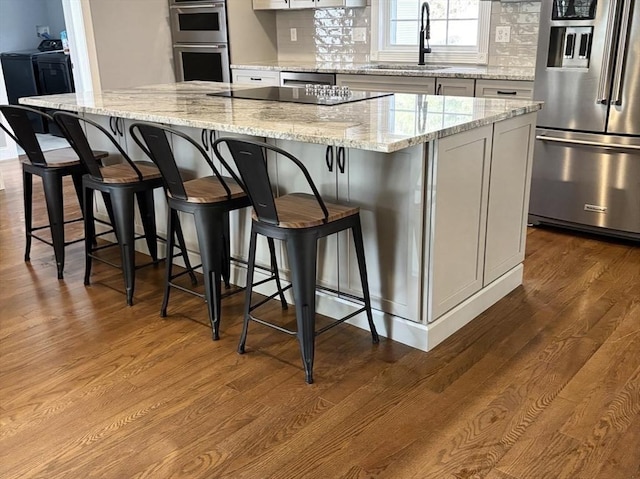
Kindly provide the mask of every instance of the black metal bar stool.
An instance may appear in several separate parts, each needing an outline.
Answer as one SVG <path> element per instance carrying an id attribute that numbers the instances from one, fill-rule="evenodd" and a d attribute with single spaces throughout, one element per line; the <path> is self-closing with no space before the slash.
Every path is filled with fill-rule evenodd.
<path id="1" fill-rule="evenodd" d="M 83 240 L 83 238 L 65 243 L 65 224 L 82 221 L 82 217 L 64 220 L 64 208 L 62 178 L 71 175 L 81 209 L 83 205 L 82 192 L 82 177 L 86 170 L 71 147 L 43 152 L 29 118 L 29 115 L 37 115 L 49 120 L 54 121 L 51 116 L 33 108 L 11 105 L 0 105 L 0 109 L 14 133 L 0 123 L 0 127 L 26 152 L 18 157 L 22 167 L 23 183 L 23 194 L 25 218 L 25 238 L 26 242 L 24 260 L 29 262 L 32 237 L 53 247 L 56 262 L 58 279 L 63 279 L 66 246 Z M 41 176 L 47 209 L 49 224 L 33 227 L 33 175 Z M 48 228 L 51 232 L 51 241 L 42 238 L 35 232 Z M 104 151 L 90 151 L 91 158 L 98 159 L 107 157 L 108 153 Z"/>
<path id="2" fill-rule="evenodd" d="M 155 217 L 153 190 L 164 186 L 159 170 L 150 162 L 133 162 L 120 145 L 102 126 L 91 120 L 67 112 L 58 112 L 52 115 L 77 153 L 88 172 L 82 177 L 85 227 L 85 285 L 90 284 L 92 260 L 96 259 L 123 270 L 127 304 L 132 306 L 135 286 L 135 269 L 149 265 L 158 263 L 157 241 L 163 239 L 157 236 Z M 95 221 L 101 222 L 94 217 L 93 204 L 95 191 L 102 192 L 121 254 L 121 266 L 95 255 L 98 251 L 115 245 L 97 245 L 96 239 Z M 88 128 L 94 128 L 104 134 L 118 151 L 124 162 L 107 166 L 101 166 L 90 153 L 91 149 L 83 128 L 83 124 Z M 135 266 L 135 240 L 145 239 L 152 261 L 143 265 Z M 136 237 L 134 209 L 135 200 L 137 200 L 145 235 Z M 178 224 L 177 235 L 186 263 L 189 264 L 182 232 Z"/>
<path id="3" fill-rule="evenodd" d="M 227 138 L 219 138 L 213 145 L 214 152 L 223 161 L 219 146 L 226 144 L 240 173 L 244 187 L 251 201 L 254 213 L 252 223 L 244 319 L 244 326 L 238 349 L 238 353 L 244 353 L 249 321 L 252 320 L 292 335 L 296 335 L 299 342 L 307 383 L 313 383 L 313 371 L 315 340 L 317 335 L 362 312 L 366 312 L 374 344 L 379 343 L 379 338 L 373 322 L 368 285 L 360 219 L 359 208 L 341 204 L 324 203 L 305 166 L 291 154 L 279 148 L 265 143 Z M 317 331 L 315 327 L 315 308 L 317 244 L 318 239 L 351 228 L 355 245 L 363 291 L 363 307 Z M 291 272 L 291 282 L 296 310 L 297 331 L 291 331 L 252 316 L 251 312 L 265 301 L 251 305 L 251 284 L 253 277 L 257 234 L 286 242 Z M 301 169 L 313 194 L 295 193 L 274 198 L 267 168 L 265 153 L 268 149 L 292 161 Z"/>
<path id="4" fill-rule="evenodd" d="M 202 264 L 193 268 L 202 267 L 205 284 L 205 292 L 202 296 L 173 282 L 181 274 L 173 275 L 172 270 L 173 264 L 170 253 L 166 271 L 165 291 L 161 312 L 162 317 L 166 315 L 171 286 L 206 299 L 214 340 L 219 339 L 219 330 L 221 314 L 221 300 L 223 296 L 221 292 L 221 278 L 229 288 L 229 263 L 231 259 L 229 252 L 229 212 L 238 209 L 250 206 L 250 202 L 233 171 L 223 161 L 223 164 L 232 177 L 223 177 L 202 147 L 197 142 L 177 130 L 148 123 L 135 123 L 130 126 L 131 136 L 159 168 L 165 182 L 169 209 L 168 244 L 169 252 L 173 249 L 172 231 L 178 219 L 178 212 L 185 212 L 194 216 L 200 254 Z M 172 148 L 166 134 L 172 135 L 174 146 L 179 141 L 186 142 L 210 167 L 212 175 L 191 180 L 184 179 L 177 165 Z M 280 283 L 276 261 L 274 243 L 270 242 L 272 276 L 258 283 L 275 280 L 277 284 L 283 308 L 287 307 Z M 241 289 L 230 294 L 238 293 Z"/>

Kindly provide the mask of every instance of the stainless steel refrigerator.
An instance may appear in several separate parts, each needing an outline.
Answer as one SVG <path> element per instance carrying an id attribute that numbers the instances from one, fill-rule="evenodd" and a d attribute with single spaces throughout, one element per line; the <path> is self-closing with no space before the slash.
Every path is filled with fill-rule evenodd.
<path id="1" fill-rule="evenodd" d="M 529 221 L 534 224 L 544 223 L 640 240 L 640 0 L 550 0 L 542 2 L 534 98 L 546 102 L 539 116 L 533 168 Z"/>

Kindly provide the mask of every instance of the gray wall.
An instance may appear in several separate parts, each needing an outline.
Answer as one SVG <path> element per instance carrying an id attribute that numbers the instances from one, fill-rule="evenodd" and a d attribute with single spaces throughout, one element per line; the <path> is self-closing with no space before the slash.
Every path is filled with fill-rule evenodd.
<path id="1" fill-rule="evenodd" d="M 62 1 L 58 0 L 0 0 L 0 52 L 29 49 L 37 47 L 41 40 L 36 34 L 36 25 L 49 25 L 51 37 L 59 38 L 59 32 L 65 28 Z"/>

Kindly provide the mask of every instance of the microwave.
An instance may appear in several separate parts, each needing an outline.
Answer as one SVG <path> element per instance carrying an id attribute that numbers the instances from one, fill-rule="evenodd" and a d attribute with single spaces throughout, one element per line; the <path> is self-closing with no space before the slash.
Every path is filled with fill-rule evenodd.
<path id="1" fill-rule="evenodd" d="M 173 42 L 182 44 L 189 43 L 213 44 L 218 43 L 227 43 L 227 30 L 226 7 L 225 2 L 217 1 L 171 0 L 170 7 L 170 19 Z"/>

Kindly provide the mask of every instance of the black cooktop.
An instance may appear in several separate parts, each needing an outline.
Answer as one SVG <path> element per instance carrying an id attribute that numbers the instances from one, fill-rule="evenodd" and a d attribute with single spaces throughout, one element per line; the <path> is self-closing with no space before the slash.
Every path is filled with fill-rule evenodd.
<path id="1" fill-rule="evenodd" d="M 209 96 L 216 96 L 239 99 L 247 99 L 298 103 L 331 106 L 361 101 L 381 97 L 393 95 L 393 93 L 387 92 L 379 92 L 351 91 L 347 89 L 334 88 L 330 88 L 323 90 L 315 90 L 307 88 L 277 87 L 272 86 L 250 89 L 232 90 L 210 93 L 206 94 Z"/>

